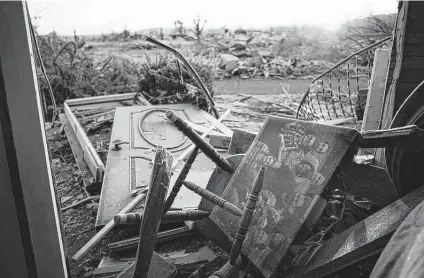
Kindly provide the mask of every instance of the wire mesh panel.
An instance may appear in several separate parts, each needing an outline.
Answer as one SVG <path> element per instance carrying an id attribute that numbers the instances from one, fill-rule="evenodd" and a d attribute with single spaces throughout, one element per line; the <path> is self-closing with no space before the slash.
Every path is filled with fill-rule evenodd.
<path id="1" fill-rule="evenodd" d="M 297 118 L 304 120 L 316 121 L 320 120 L 325 121 L 340 119 L 352 118 L 358 121 L 362 120 L 364 112 L 373 65 L 374 55 L 375 50 L 379 48 L 389 48 L 393 39 L 389 37 L 360 50 L 352 54 L 337 64 L 314 79 L 308 88 L 299 105 L 297 113 Z"/>

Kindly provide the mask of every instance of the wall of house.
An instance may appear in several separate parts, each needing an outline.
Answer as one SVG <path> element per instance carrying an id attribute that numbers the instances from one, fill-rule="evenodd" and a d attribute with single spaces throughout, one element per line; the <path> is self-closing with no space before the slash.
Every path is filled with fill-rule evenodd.
<path id="1" fill-rule="evenodd" d="M 31 42 L 29 34 L 28 16 L 23 1 L 0 1 L 0 122 L 1 126 L 0 149 L 0 277 L 23 277 L 58 278 L 67 277 L 64 249 L 52 178 L 40 101 Z"/>

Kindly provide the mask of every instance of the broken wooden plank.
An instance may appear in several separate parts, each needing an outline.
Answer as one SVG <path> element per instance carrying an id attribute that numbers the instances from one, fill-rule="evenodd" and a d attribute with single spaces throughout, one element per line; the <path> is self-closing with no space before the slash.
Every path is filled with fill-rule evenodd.
<path id="1" fill-rule="evenodd" d="M 84 150 L 84 154 L 83 158 L 93 176 L 95 182 L 101 182 L 103 177 L 103 173 L 102 168 L 98 163 L 97 158 L 99 158 L 96 152 L 94 155 L 92 152 L 92 148 L 88 147 L 90 146 L 86 146 L 82 149 Z"/>
<path id="2" fill-rule="evenodd" d="M 409 148 L 418 149 L 424 146 L 424 130 L 420 128 L 415 125 L 408 125 L 406 126 L 392 128 L 385 130 L 380 130 L 366 131 L 361 133 L 358 142 L 359 146 L 363 148 L 372 148 L 391 147 L 395 146 L 398 148 Z"/>
<path id="3" fill-rule="evenodd" d="M 87 127 L 86 132 L 87 134 L 91 134 L 104 127 L 108 125 L 113 123 L 114 117 L 114 115 L 111 115 L 111 116 L 102 120 L 97 121 L 92 123 Z"/>
<path id="4" fill-rule="evenodd" d="M 112 219 L 91 239 L 76 253 L 74 255 L 72 258 L 73 261 L 78 261 L 96 244 L 115 226 L 113 219 Z M 144 199 L 145 199 L 146 195 L 145 193 L 139 193 L 138 195 L 134 197 L 132 201 L 125 206 L 121 211 L 120 213 L 126 213 L 130 211 L 140 202 Z"/>
<path id="5" fill-rule="evenodd" d="M 141 93 L 137 93 L 136 96 L 136 100 L 141 104 L 145 106 L 152 106 L 152 104 L 148 101 L 147 100 Z"/>
<path id="6" fill-rule="evenodd" d="M 84 152 L 84 158 L 96 182 L 100 182 L 102 180 L 104 171 L 104 166 L 91 143 L 85 132 L 81 126 L 79 122 L 67 104 L 65 102 L 64 108 L 65 113 L 70 124 L 80 145 Z"/>
<path id="7" fill-rule="evenodd" d="M 208 247 L 206 246 L 199 249 L 198 251 L 190 253 L 186 253 L 181 255 L 175 256 L 164 256 L 164 259 L 175 266 L 176 266 L 179 274 L 189 274 L 196 270 L 199 266 L 203 264 L 208 263 L 216 259 L 217 257 L 213 251 Z"/>
<path id="8" fill-rule="evenodd" d="M 390 59 L 390 51 L 387 49 L 376 49 L 374 56 L 374 62 L 372 71 L 370 84 L 368 92 L 367 103 L 365 107 L 364 116 L 362 121 L 361 132 L 369 130 L 377 130 L 381 129 L 381 119 L 384 107 L 385 89 Z M 369 153 L 375 156 L 377 149 L 360 149 L 359 152 L 360 155 L 367 154 Z M 381 165 L 382 161 L 375 161 L 376 165 Z M 384 157 L 378 156 L 374 158 L 380 160 Z"/>
<path id="9" fill-rule="evenodd" d="M 215 148 L 224 149 L 228 149 L 230 145 L 232 137 L 227 135 L 215 134 L 211 134 L 209 137 L 209 144 Z"/>
<path id="10" fill-rule="evenodd" d="M 411 211 L 396 230 L 385 247 L 383 251 L 379 256 L 377 261 L 375 264 L 369 277 L 376 278 L 381 278 L 416 277 L 423 277 L 422 261 L 423 259 L 422 253 L 423 249 L 422 240 L 424 221 L 423 214 L 424 202 L 421 202 Z"/>
<path id="11" fill-rule="evenodd" d="M 176 254 L 165 254 L 162 256 L 154 252 L 152 258 L 151 265 L 159 265 L 159 263 L 167 268 L 170 268 L 163 261 L 173 265 L 172 269 L 176 269 L 179 274 L 189 274 L 203 264 L 208 263 L 216 259 L 217 257 L 213 251 L 208 247 L 206 246 L 201 248 L 196 252 L 180 254 L 180 251 Z M 125 270 L 133 264 L 134 258 L 121 258 L 117 259 L 116 257 L 104 257 L 101 261 L 98 266 L 93 272 L 93 277 L 116 277 L 120 273 Z M 148 277 L 162 278 L 162 276 L 154 276 L 149 272 Z M 153 275 L 159 275 L 158 273 Z"/>
<path id="12" fill-rule="evenodd" d="M 389 65 L 390 53 L 389 49 L 376 49 L 374 56 L 374 61 L 370 83 L 368 97 L 361 128 L 361 132 L 371 130 L 379 130 L 381 126 L 381 115 L 383 110 L 384 100 L 384 94 L 387 75 Z"/>
<path id="13" fill-rule="evenodd" d="M 356 123 L 356 118 L 352 117 L 348 118 L 337 119 L 327 120 L 318 120 L 317 123 L 320 123 L 330 125 L 337 125 L 352 124 Z"/>
<path id="14" fill-rule="evenodd" d="M 338 180 L 335 185 L 336 187 L 341 189 L 354 195 L 364 197 L 368 199 L 378 207 L 382 208 L 396 201 L 399 197 L 386 169 L 370 165 L 358 164 L 352 161 L 348 161 L 342 165 L 338 176 Z"/>
<path id="15" fill-rule="evenodd" d="M 133 277 L 160 278 L 170 278 L 174 277 L 177 273 L 176 267 L 169 263 L 162 257 L 154 252 L 153 251 L 150 263 L 150 267 L 147 274 L 144 276 L 135 276 Z M 133 278 L 132 274 L 134 271 L 134 263 L 125 269 L 119 274 L 115 277 L 120 278 Z"/>
<path id="16" fill-rule="evenodd" d="M 153 168 L 151 175 L 151 179 L 142 220 L 140 230 L 140 237 L 135 264 L 134 267 L 133 277 L 147 277 L 148 274 L 155 241 L 163 213 L 163 210 L 171 176 L 170 168 L 172 164 L 172 155 L 162 146 L 158 146 L 156 152 Z M 156 267 L 153 264 L 152 267 Z"/>
<path id="17" fill-rule="evenodd" d="M 134 100 L 136 96 L 136 93 L 126 93 L 124 94 L 118 94 L 103 96 L 88 97 L 66 100 L 65 103 L 69 106 L 75 107 L 76 106 L 88 105 L 101 103 L 110 102 L 116 102 L 130 100 Z"/>
<path id="18" fill-rule="evenodd" d="M 354 263 L 367 258 L 382 251 L 393 233 L 411 211 L 424 200 L 424 185 L 406 196 L 351 227 L 341 233 L 326 241 L 314 256 L 307 266 L 295 270 L 290 276 L 293 277 L 312 277 L 317 278 L 329 275 Z"/>
<path id="19" fill-rule="evenodd" d="M 232 137 L 233 133 L 233 131 L 225 125 L 222 121 L 222 120 L 217 119 L 210 114 L 206 114 L 205 116 L 207 119 L 209 121 L 216 126 L 216 129 L 226 136 L 231 137 Z M 222 118 L 223 114 L 219 117 Z"/>
<path id="20" fill-rule="evenodd" d="M 320 195 L 337 170 L 342 160 L 351 160 L 353 155 L 352 149 L 356 149 L 355 142 L 359 133 L 354 129 L 326 125 L 269 116 L 266 121 L 224 192 L 222 198 L 240 207 L 246 202 L 247 193 L 261 165 L 269 167 L 265 175 L 264 186 L 261 193 L 262 201 L 257 204 L 257 209 L 259 213 L 254 216 L 251 228 L 248 232 L 248 239 L 243 246 L 242 251 L 266 278 L 273 275 L 291 243 L 308 216 L 310 211 L 314 209 L 316 200 L 315 196 Z M 238 218 L 215 206 L 209 218 L 231 239 L 235 233 L 239 222 Z"/>
<path id="21" fill-rule="evenodd" d="M 156 239 L 155 244 L 159 244 L 171 241 L 176 239 L 193 235 L 194 231 L 187 226 L 182 227 L 166 231 L 160 232 L 157 235 Z M 135 251 L 137 248 L 139 240 L 139 237 L 123 240 L 118 242 L 110 243 L 108 246 L 109 252 L 112 254 L 120 252 Z"/>
<path id="22" fill-rule="evenodd" d="M 243 130 L 239 129 L 234 129 L 233 134 L 228 150 L 229 154 L 246 154 L 257 134 Z"/>
<path id="23" fill-rule="evenodd" d="M 69 143 L 76 162 L 79 170 L 81 174 L 83 180 L 85 193 L 89 195 L 87 191 L 86 192 L 86 187 L 91 183 L 92 175 L 86 161 L 84 159 L 84 152 L 80 145 L 70 124 L 65 114 L 60 114 L 59 117 L 63 125 L 65 133 L 67 137 Z"/>

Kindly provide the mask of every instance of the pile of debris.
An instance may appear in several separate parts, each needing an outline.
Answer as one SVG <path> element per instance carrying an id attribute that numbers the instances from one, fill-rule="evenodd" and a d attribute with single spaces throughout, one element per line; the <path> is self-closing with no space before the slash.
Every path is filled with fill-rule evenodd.
<path id="1" fill-rule="evenodd" d="M 334 272 L 333 266 L 336 260 L 339 269 L 368 258 L 378 250 L 415 203 L 423 200 L 422 188 L 408 196 L 399 200 L 384 169 L 356 163 L 353 157 L 358 147 L 384 147 L 388 139 L 397 140 L 390 133 L 376 138 L 373 133 L 361 134 L 352 127 L 341 127 L 294 120 L 298 99 L 291 99 L 283 85 L 282 101 L 258 99 L 249 95 L 241 95 L 229 105 L 238 109 L 235 114 L 250 114 L 239 122 L 251 123 L 251 117 L 273 114 L 281 117 L 267 117 L 257 132 L 230 128 L 223 123 L 229 112 L 217 119 L 189 101 L 202 95 L 184 82 L 191 79 L 180 74 L 180 80 L 160 69 L 151 68 L 140 83 L 140 92 L 69 100 L 64 103 L 64 113 L 60 117 L 63 125 L 50 139 L 58 191 L 72 274 L 88 277 L 132 277 L 133 273 L 146 277 L 236 277 L 241 274 L 250 277 L 322 276 Z M 380 225 L 381 218 L 391 216 L 390 225 Z M 78 168 L 70 166 L 70 147 Z M 203 99 L 207 88 L 201 83 Z M 368 274 L 361 264 L 361 275 Z M 64 133 L 70 143 L 64 143 Z M 357 234 L 367 235 L 358 239 Z M 401 207 L 401 213 L 393 213 Z M 191 82 L 200 82 L 194 77 Z"/>
<path id="2" fill-rule="evenodd" d="M 96 96 L 131 93 L 141 91 L 148 99 L 153 98 L 153 103 L 172 103 L 177 100 L 195 101 L 199 94 L 199 85 L 195 79 L 191 77 L 186 68 L 179 64 L 173 55 L 160 55 L 154 61 L 146 54 L 147 62 L 141 65 L 124 58 L 111 55 L 107 55 L 102 58 L 95 58 L 86 54 L 84 44 L 60 37 L 54 33 L 44 36 L 37 36 L 37 45 L 42 58 L 47 77 L 43 73 L 38 60 L 37 74 L 41 93 L 45 106 L 50 106 L 52 102 L 49 92 L 49 82 L 58 106 L 68 99 Z M 209 91 L 213 90 L 212 83 L 215 77 L 215 71 L 217 59 L 192 54 L 188 56 L 188 60 L 199 74 Z M 155 44 L 145 43 L 157 47 Z M 169 81 L 161 82 L 165 79 Z"/>
<path id="3" fill-rule="evenodd" d="M 132 92 L 137 89 L 138 67 L 130 61 L 119 57 L 112 56 L 108 56 L 96 62 L 92 57 L 87 56 L 81 45 L 74 41 L 66 40 L 53 33 L 49 35 L 37 37 L 38 48 L 42 57 L 44 66 L 57 103 L 62 103 L 67 99 L 100 95 Z M 47 103 L 51 103 L 48 92 L 49 88 L 47 81 L 40 69 L 42 67 L 37 67 L 38 82 L 43 96 L 47 96 Z"/>
<path id="4" fill-rule="evenodd" d="M 70 144 L 57 144 L 53 149 L 55 172 L 60 176 L 58 185 L 67 240 L 74 273 L 85 273 L 85 277 L 131 277 L 131 271 L 140 264 L 159 277 L 209 277 L 213 274 L 228 277 L 238 277 L 237 272 L 248 277 L 269 277 L 272 273 L 284 277 L 320 260 L 321 256 L 316 255 L 323 244 L 344 235 L 350 226 L 354 228 L 378 209 L 370 200 L 352 195 L 343 185 L 354 172 L 345 171 L 344 176 L 332 181 L 317 202 L 313 213 L 304 219 L 303 224 L 290 218 L 300 219 L 298 215 L 311 199 L 305 195 L 300 200 L 297 193 L 285 200 L 287 204 L 282 206 L 277 189 L 288 184 L 263 182 L 263 170 L 258 172 L 256 184 L 263 189 L 256 192 L 259 196 L 246 239 L 231 241 L 234 237 L 228 234 L 230 228 L 236 231 L 239 222 L 248 227 L 247 217 L 240 217 L 251 204 L 243 202 L 245 179 L 252 176 L 245 171 L 259 171 L 253 165 L 267 163 L 264 155 L 275 155 L 268 152 L 276 146 L 252 145 L 257 136 L 262 141 L 273 140 L 275 125 L 284 125 L 280 130 L 303 128 L 294 125 L 296 121 L 285 118 L 267 119 L 259 134 L 237 129 L 222 133 L 226 128 L 202 112 L 194 112 L 188 104 L 149 105 L 138 102 L 140 95 L 128 96 L 126 101 L 122 95 L 68 101 L 69 107 L 80 121 L 63 125 Z M 71 173 L 72 179 L 67 179 L 64 169 L 71 159 L 69 150 L 71 146 L 80 170 L 86 173 L 83 163 L 90 164 L 88 155 L 78 156 L 78 145 L 83 145 L 74 134 L 82 131 L 72 128 L 79 123 L 87 133 L 98 154 L 106 152 L 108 159 L 101 159 L 106 167 L 101 187 L 101 194 L 89 192 L 90 197 L 84 198 L 88 182 L 79 179 L 75 172 Z M 127 162 L 131 144 L 131 126 L 127 122 L 130 118 L 138 130 L 134 135 L 134 147 L 143 146 L 142 138 L 155 144 L 179 143 L 179 129 L 201 149 L 202 153 L 181 150 L 172 151 L 172 144 L 168 153 L 174 157 L 173 161 L 165 159 L 160 164 L 157 157 L 168 152 L 152 145 L 140 153 L 149 158 L 146 162 L 135 160 L 135 169 Z M 332 127 L 302 123 L 307 134 L 312 132 L 318 141 L 327 141 L 321 136 L 330 135 Z M 335 153 L 327 150 L 331 155 L 330 161 L 340 161 L 345 166 L 352 164 L 342 151 L 350 148 L 346 140 Z M 155 184 L 169 183 L 169 192 L 152 203 Z M 189 155 L 188 161 L 174 170 L 174 177 L 165 178 L 180 158 L 182 151 Z M 206 126 L 203 130 L 195 124 L 209 121 L 216 128 L 209 137 L 209 143 L 203 139 L 211 129 Z M 93 125 L 109 118 L 108 114 L 112 114 L 113 129 L 109 124 L 90 132 Z M 162 109 L 184 112 L 188 120 L 184 120 L 174 114 L 164 113 Z M 258 102 L 253 96 L 239 96 L 238 103 Z M 161 165 L 168 165 L 169 169 L 163 172 L 153 170 Z M 284 176 L 274 180 L 288 180 L 277 167 L 275 174 Z M 202 137 L 185 128 L 186 124 L 196 129 Z M 158 233 L 145 227 L 156 227 L 156 223 L 161 223 Z M 195 147 L 188 141 L 182 141 L 191 151 Z M 312 157 L 307 157 L 314 167 L 320 167 Z M 242 245 L 243 260 L 237 259 Z M 363 268 L 354 270 L 366 275 L 367 271 Z M 63 123 L 72 118 L 71 114 L 65 118 L 62 114 Z M 283 244 L 285 236 L 290 241 L 289 245 Z M 217 165 L 207 163 L 209 156 Z M 347 129 L 340 129 L 343 139 Z M 173 125 L 165 124 L 168 118 Z M 275 256 L 275 260 L 268 260 L 271 255 Z M 319 186 L 326 188 L 326 181 Z M 268 219 L 266 224 L 259 219 Z M 151 164 L 151 158 L 155 158 L 155 163 Z M 285 251 L 275 253 L 283 247 Z M 170 208 L 167 213 L 159 213 Z M 152 177 L 150 173 L 159 173 Z M 171 195 L 174 200 L 169 202 Z M 344 250 L 348 253 L 354 250 Z"/>
<path id="5" fill-rule="evenodd" d="M 325 61 L 307 61 L 294 58 L 290 60 L 286 60 L 281 57 L 275 57 L 275 58 L 260 56 L 258 52 L 252 52 L 257 53 L 251 57 L 253 58 L 246 58 L 241 60 L 235 56 L 228 54 L 221 55 L 221 59 L 219 77 L 222 79 L 229 79 L 237 76 L 243 79 L 265 78 L 266 79 L 311 79 L 333 66 L 333 64 Z"/>

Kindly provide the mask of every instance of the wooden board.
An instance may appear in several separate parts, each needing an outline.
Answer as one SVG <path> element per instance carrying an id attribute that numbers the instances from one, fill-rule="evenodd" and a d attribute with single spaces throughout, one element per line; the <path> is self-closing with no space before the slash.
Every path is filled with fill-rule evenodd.
<path id="1" fill-rule="evenodd" d="M 84 187 L 84 188 L 87 186 L 92 182 L 89 180 L 93 179 L 94 180 L 89 168 L 87 164 L 84 159 L 84 152 L 80 145 L 70 124 L 65 114 L 60 114 L 59 117 L 62 123 L 69 143 L 76 162 L 79 170 L 83 179 Z"/>
<path id="2" fill-rule="evenodd" d="M 364 114 L 364 118 L 362 122 L 361 131 L 376 130 L 380 129 L 380 120 L 384 102 L 384 97 L 385 87 L 387 75 L 389 64 L 390 55 L 390 51 L 386 49 L 377 49 L 374 56 L 374 63 L 371 78 L 369 92 L 368 96 L 367 103 Z"/>
<path id="3" fill-rule="evenodd" d="M 240 207 L 247 201 L 248 194 L 261 165 L 265 164 L 268 168 L 265 174 L 264 184 L 256 207 L 256 211 L 243 246 L 242 253 L 247 256 L 265 277 L 269 277 L 274 273 L 292 241 L 311 210 L 314 208 L 315 203 L 343 159 L 353 159 L 348 154 L 359 132 L 353 129 L 325 125 L 314 123 L 274 117 L 268 117 L 263 126 L 234 175 L 230 181 L 222 196 L 226 200 Z M 240 219 L 215 206 L 210 217 L 215 224 L 232 240 L 237 230 Z"/>
<path id="4" fill-rule="evenodd" d="M 101 182 L 103 177 L 104 171 L 104 166 L 102 162 L 96 152 L 96 151 L 91 143 L 84 130 L 75 116 L 72 112 L 69 106 L 65 102 L 64 109 L 65 113 L 69 122 L 80 145 L 84 153 L 84 158 L 92 174 L 95 181 L 97 182 Z"/>
<path id="5" fill-rule="evenodd" d="M 244 130 L 238 129 L 234 129 L 233 131 L 233 135 L 230 143 L 229 150 L 229 154 L 245 154 L 250 147 L 257 134 L 249 132 Z"/>
<path id="6" fill-rule="evenodd" d="M 206 112 L 198 109 L 194 106 L 189 104 L 177 104 L 164 106 L 122 107 L 116 108 L 114 124 L 112 130 L 110 145 L 98 213 L 96 222 L 96 226 L 103 226 L 117 213 L 131 201 L 131 191 L 146 188 L 149 184 L 150 174 L 152 167 L 151 162 L 155 154 L 156 145 L 161 144 L 171 152 L 175 159 L 192 144 L 185 136 L 167 120 L 164 113 L 169 109 L 173 110 L 186 120 L 207 127 L 211 125 L 210 121 L 205 118 Z M 199 154 L 187 178 L 186 179 L 204 187 L 216 165 L 202 154 Z M 176 198 L 173 205 L 174 208 L 197 208 L 201 198 L 196 194 L 183 187 Z M 120 140 L 128 143 L 120 145 L 121 150 L 115 151 L 113 141 Z M 173 186 L 178 175 L 180 167 L 178 167 L 171 178 L 171 186 Z M 141 208 L 134 211 L 142 212 Z"/>
<path id="7" fill-rule="evenodd" d="M 399 199 L 399 197 L 386 169 L 370 165 L 365 165 L 357 164 L 352 161 L 346 161 L 341 167 L 337 187 L 354 195 L 365 197 L 379 207 L 382 208 Z"/>
<path id="8" fill-rule="evenodd" d="M 191 236 L 195 233 L 193 230 L 186 226 L 183 227 L 164 231 L 158 233 L 155 241 L 155 245 L 181 238 Z M 137 248 L 139 241 L 139 237 L 134 237 L 136 238 L 132 238 L 116 242 L 110 243 L 108 246 L 109 253 L 113 254 L 114 253 L 133 251 L 137 250 Z"/>
<path id="9" fill-rule="evenodd" d="M 105 257 L 101 262 L 98 267 L 93 272 L 93 277 L 107 277 L 109 278 L 116 277 L 122 272 L 126 270 L 131 273 L 133 263 L 133 259 L 119 260 L 109 257 Z M 154 252 L 152 257 L 149 271 L 148 276 L 150 278 L 159 278 L 157 277 L 170 278 L 176 276 L 176 267 L 170 263 L 161 256 Z M 133 276 L 118 276 L 120 277 L 131 277 Z"/>
<path id="10" fill-rule="evenodd" d="M 362 122 L 361 131 L 379 130 L 381 126 L 381 119 L 384 106 L 385 88 L 388 70 L 389 67 L 390 51 L 386 49 L 377 49 L 374 56 L 374 63 L 371 78 L 368 97 Z M 366 154 L 370 154 L 375 155 L 374 164 L 378 165 L 382 165 L 383 157 L 381 156 L 375 156 L 377 149 L 360 149 L 359 154 L 365 155 Z"/>
<path id="11" fill-rule="evenodd" d="M 327 241 L 323 245 L 306 267 L 296 270 L 290 277 L 310 277 L 316 278 L 326 276 L 354 263 L 380 252 L 385 246 L 393 233 L 411 211 L 420 203 L 424 200 L 424 186 L 423 186 L 399 200 L 390 205 L 351 227 Z"/>

